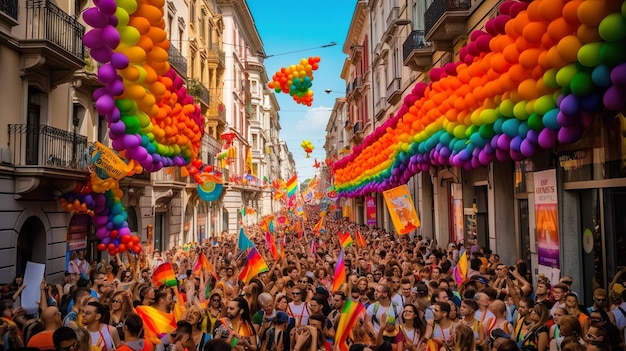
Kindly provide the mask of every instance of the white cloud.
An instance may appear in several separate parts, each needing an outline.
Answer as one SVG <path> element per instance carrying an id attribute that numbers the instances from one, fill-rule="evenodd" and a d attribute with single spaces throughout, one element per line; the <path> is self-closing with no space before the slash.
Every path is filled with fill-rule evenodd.
<path id="1" fill-rule="evenodd" d="M 308 135 L 313 135 L 317 136 L 321 134 L 322 136 L 325 135 L 325 131 L 332 108 L 321 106 L 308 110 L 304 117 L 297 122 L 296 127 L 297 132 L 302 133 Z"/>

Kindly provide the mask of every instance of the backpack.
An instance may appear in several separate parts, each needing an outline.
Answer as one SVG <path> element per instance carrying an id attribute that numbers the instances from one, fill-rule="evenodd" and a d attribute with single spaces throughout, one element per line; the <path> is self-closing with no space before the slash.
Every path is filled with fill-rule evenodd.
<path id="1" fill-rule="evenodd" d="M 377 314 L 378 311 L 380 306 L 380 302 L 376 301 L 374 304 L 373 311 L 372 319 L 372 323 L 378 323 L 380 326 L 380 321 L 378 321 Z M 389 306 L 393 308 L 394 315 L 397 320 L 398 317 L 397 310 L 398 306 L 396 302 L 392 301 L 391 302 L 391 306 Z"/>

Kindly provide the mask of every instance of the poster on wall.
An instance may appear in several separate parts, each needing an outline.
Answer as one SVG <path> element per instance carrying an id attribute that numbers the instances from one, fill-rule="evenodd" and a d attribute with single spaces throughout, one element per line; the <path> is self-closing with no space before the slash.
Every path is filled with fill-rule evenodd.
<path id="1" fill-rule="evenodd" d="M 405 235 L 420 227 L 420 221 L 418 217 L 411 197 L 407 185 L 406 184 L 384 191 L 383 193 L 394 227 L 399 235 Z"/>
<path id="2" fill-rule="evenodd" d="M 559 256 L 560 252 L 558 228 L 558 202 L 556 176 L 556 170 L 545 170 L 547 171 L 534 172 L 534 187 L 535 211 L 537 238 L 537 250 L 538 256 L 539 272 L 545 275 L 553 281 L 557 281 L 560 273 L 560 261 Z"/>
<path id="3" fill-rule="evenodd" d="M 371 196 L 367 196 L 365 199 L 366 209 L 366 224 L 369 225 L 375 225 L 377 224 L 376 211 L 376 198 Z"/>

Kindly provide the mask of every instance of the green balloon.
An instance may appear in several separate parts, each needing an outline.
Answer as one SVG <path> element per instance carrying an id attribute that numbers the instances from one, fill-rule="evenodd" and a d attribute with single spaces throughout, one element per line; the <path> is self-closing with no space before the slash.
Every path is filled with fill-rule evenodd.
<path id="1" fill-rule="evenodd" d="M 135 116 L 128 116 L 126 115 L 121 117 L 121 119 L 124 124 L 126 128 L 126 134 L 135 134 L 139 132 L 140 128 L 139 119 Z"/>
<path id="2" fill-rule="evenodd" d="M 548 88 L 554 89 L 559 87 L 556 80 L 556 75 L 558 71 L 556 68 L 551 68 L 544 73 L 543 77 L 543 81 L 544 85 Z"/>
<path id="3" fill-rule="evenodd" d="M 585 96 L 592 92 L 596 88 L 592 80 L 590 72 L 581 71 L 577 73 L 571 81 L 570 86 L 572 93 L 578 96 Z"/>
<path id="4" fill-rule="evenodd" d="M 603 19 L 600 24 L 598 28 L 598 32 L 601 37 L 605 40 L 610 42 L 614 42 L 623 39 L 626 35 L 626 19 L 619 13 L 612 13 Z"/>
<path id="5" fill-rule="evenodd" d="M 576 64 L 571 64 L 563 67 L 559 69 L 558 73 L 556 75 L 556 80 L 559 86 L 563 87 L 567 87 L 570 85 L 571 81 L 578 71 Z"/>
<path id="6" fill-rule="evenodd" d="M 594 67 L 598 66 L 601 62 L 600 55 L 600 50 L 602 46 L 602 42 L 591 42 L 593 43 L 588 43 L 582 46 L 579 50 L 577 54 L 577 58 L 581 65 L 588 67 Z"/>
<path id="7" fill-rule="evenodd" d="M 541 115 L 545 114 L 548 111 L 556 107 L 556 103 L 554 102 L 552 94 L 551 94 L 540 97 L 536 100 L 534 106 L 534 112 Z"/>
<path id="8" fill-rule="evenodd" d="M 599 52 L 601 61 L 605 64 L 611 67 L 615 66 L 622 63 L 626 57 L 626 53 L 624 49 L 623 44 L 619 42 L 604 42 Z"/>
<path id="9" fill-rule="evenodd" d="M 527 121 L 528 123 L 528 127 L 534 130 L 538 131 L 543 130 L 544 126 L 542 122 L 542 117 L 538 113 L 534 113 L 529 116 L 529 117 Z"/>
<path id="10" fill-rule="evenodd" d="M 479 134 L 481 138 L 486 139 L 491 139 L 495 133 L 494 130 L 493 125 L 489 124 L 490 125 L 484 125 L 480 126 L 479 130 Z"/>

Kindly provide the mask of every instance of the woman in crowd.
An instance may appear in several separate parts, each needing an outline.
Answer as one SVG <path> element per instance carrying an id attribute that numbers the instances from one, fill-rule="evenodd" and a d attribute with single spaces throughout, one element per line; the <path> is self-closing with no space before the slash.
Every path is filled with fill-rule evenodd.
<path id="1" fill-rule="evenodd" d="M 536 304 L 531 311 L 530 314 L 531 325 L 529 330 L 522 341 L 522 347 L 520 348 L 530 351 L 546 351 L 549 346 L 549 331 L 546 325 L 550 317 L 549 312 L 546 306 L 542 304 Z"/>
<path id="2" fill-rule="evenodd" d="M 211 328 L 212 324 L 208 323 L 204 323 L 207 319 L 206 311 L 198 305 L 194 305 L 187 309 L 186 314 L 185 320 L 191 324 L 192 328 L 192 333 L 191 335 L 198 351 L 202 351 L 206 343 L 212 338 L 212 334 L 208 333 Z"/>
<path id="3" fill-rule="evenodd" d="M 560 307 L 555 310 L 555 312 L 553 316 L 553 320 L 554 324 L 550 327 L 550 333 L 549 331 L 550 340 L 553 340 L 558 338 L 561 336 L 560 331 L 560 321 L 563 316 L 567 316 L 568 314 L 567 309 L 565 308 Z"/>
<path id="4" fill-rule="evenodd" d="M 402 312 L 402 323 L 399 328 L 400 331 L 398 341 L 398 351 L 408 350 L 409 351 L 416 351 L 420 349 L 422 336 L 424 335 L 425 329 L 424 323 L 420 317 L 419 309 L 414 304 L 406 304 Z"/>
<path id="5" fill-rule="evenodd" d="M 579 322 L 582 330 L 583 336 L 587 331 L 590 324 L 589 317 L 585 314 L 580 311 L 578 305 L 579 305 L 578 298 L 576 294 L 570 292 L 566 296 L 565 303 L 567 311 L 569 316 L 576 318 Z"/>
<path id="6" fill-rule="evenodd" d="M 125 291 L 119 291 L 114 293 L 110 302 L 110 317 L 109 324 L 117 329 L 121 340 L 124 341 L 124 335 L 123 330 L 124 320 L 128 313 L 133 312 L 133 308 L 132 303 L 130 299 L 129 292 Z"/>

